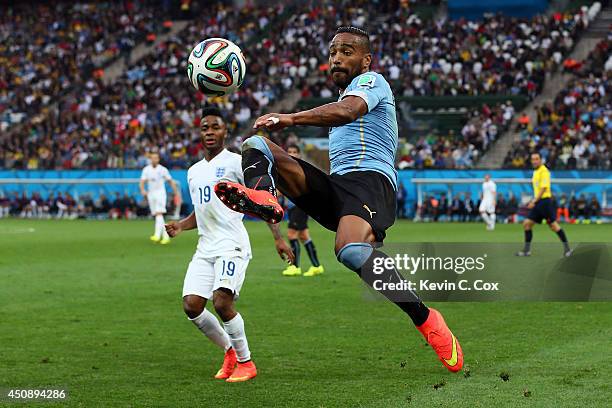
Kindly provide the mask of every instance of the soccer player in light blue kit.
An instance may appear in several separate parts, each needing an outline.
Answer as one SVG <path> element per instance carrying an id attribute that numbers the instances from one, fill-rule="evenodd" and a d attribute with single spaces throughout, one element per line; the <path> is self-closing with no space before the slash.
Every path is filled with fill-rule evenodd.
<path id="1" fill-rule="evenodd" d="M 252 136 L 244 142 L 242 148 L 242 164 L 245 186 L 236 183 L 220 182 L 215 187 L 215 194 L 231 209 L 258 217 L 268 222 L 279 222 L 283 216 L 283 211 L 276 198 L 277 189 L 323 226 L 336 232 L 335 251 L 338 261 L 357 273 L 365 283 L 373 287 L 375 281 L 398 283 L 401 277 L 386 255 L 377 249 L 385 238 L 385 231 L 395 222 L 397 175 L 394 164 L 398 140 L 395 102 L 390 86 L 381 74 L 370 71 L 371 58 L 368 32 L 355 27 L 339 27 L 329 46 L 330 75 L 340 92 L 338 101 L 305 111 L 290 114 L 270 113 L 255 120 L 254 129 L 278 130 L 298 125 L 329 127 L 331 175 L 326 174 L 302 160 L 292 157 L 271 141 L 260 136 Z M 459 371 L 463 364 L 463 354 L 459 343 L 438 311 L 424 305 L 416 294 L 409 290 L 389 290 L 388 286 L 378 291 L 407 314 L 437 354 L 441 362 L 452 372 Z M 372 267 L 384 265 L 382 273 Z"/>

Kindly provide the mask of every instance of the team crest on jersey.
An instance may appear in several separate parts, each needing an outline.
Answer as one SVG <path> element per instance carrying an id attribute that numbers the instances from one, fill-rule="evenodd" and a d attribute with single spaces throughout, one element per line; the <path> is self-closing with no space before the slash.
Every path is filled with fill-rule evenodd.
<path id="1" fill-rule="evenodd" d="M 216 168 L 216 172 L 215 174 L 217 178 L 223 177 L 225 173 L 225 167 L 218 167 Z"/>
<path id="2" fill-rule="evenodd" d="M 360 77 L 358 81 L 357 86 L 358 87 L 366 87 L 373 88 L 376 78 L 374 75 L 366 74 L 361 76 Z"/>

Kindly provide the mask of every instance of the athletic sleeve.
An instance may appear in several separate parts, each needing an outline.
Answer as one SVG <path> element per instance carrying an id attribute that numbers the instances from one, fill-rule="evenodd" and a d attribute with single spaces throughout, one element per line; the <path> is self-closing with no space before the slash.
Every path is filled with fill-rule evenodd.
<path id="1" fill-rule="evenodd" d="M 342 99 L 348 96 L 356 96 L 362 98 L 366 103 L 368 107 L 368 112 L 372 111 L 387 94 L 385 84 L 384 78 L 373 73 L 369 72 L 360 75 L 353 79 L 353 80 L 342 97 Z"/>
<path id="2" fill-rule="evenodd" d="M 143 180 L 147 180 L 147 176 L 146 172 L 147 168 L 145 168 L 147 167 L 143 168 L 140 179 Z"/>

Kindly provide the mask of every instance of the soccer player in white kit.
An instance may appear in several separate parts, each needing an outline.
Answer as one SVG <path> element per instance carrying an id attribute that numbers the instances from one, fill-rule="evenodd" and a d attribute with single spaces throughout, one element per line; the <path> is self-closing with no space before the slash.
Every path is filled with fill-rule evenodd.
<path id="1" fill-rule="evenodd" d="M 252 256 L 248 234 L 242 221 L 244 215 L 225 206 L 213 192 L 214 185 L 221 180 L 244 183 L 240 155 L 230 152 L 224 148 L 224 141 L 227 134 L 227 128 L 219 109 L 210 107 L 202 109 L 201 134 L 204 146 L 204 159 L 191 166 L 187 174 L 190 193 L 194 211 L 187 217 L 177 222 L 170 222 L 165 227 L 171 238 L 186 230 L 198 228 L 199 239 L 196 251 L 188 267 L 183 286 L 183 308 L 189 319 L 214 343 L 225 351 L 224 361 L 215 378 L 233 382 L 247 381 L 258 374 L 251 357 L 242 316 L 235 309 L 235 301 L 238 297 L 245 278 L 246 269 Z M 273 233 L 277 251 L 281 257 L 293 258 L 293 253 L 280 234 L 278 225 L 268 224 Z M 204 307 L 210 298 L 223 324 Z"/>
<path id="2" fill-rule="evenodd" d="M 487 230 L 492 231 L 495 227 L 496 215 L 495 211 L 496 203 L 496 185 L 491 179 L 490 174 L 485 174 L 485 180 L 482 184 L 482 197 L 481 202 L 479 207 L 479 211 L 482 217 L 485 222 Z"/>
<path id="3" fill-rule="evenodd" d="M 165 182 L 168 181 L 174 193 L 175 197 L 179 197 L 177 202 L 180 202 L 180 193 L 167 168 L 160 164 L 160 158 L 158 152 L 154 152 L 149 155 L 151 163 L 143 168 L 139 185 L 141 194 L 145 197 L 149 205 L 151 214 L 155 217 L 155 221 L 154 234 L 150 237 L 150 241 L 159 242 L 167 245 L 170 241 L 169 237 L 164 228 L 164 215 L 166 212 L 166 203 L 167 199 L 165 186 Z M 148 188 L 145 191 L 145 182 Z"/>

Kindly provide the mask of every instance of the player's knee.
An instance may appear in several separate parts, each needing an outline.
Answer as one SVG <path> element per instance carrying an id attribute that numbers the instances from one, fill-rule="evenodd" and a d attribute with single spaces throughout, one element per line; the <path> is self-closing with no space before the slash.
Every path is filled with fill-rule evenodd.
<path id="1" fill-rule="evenodd" d="M 198 296 L 192 295 L 188 295 L 183 298 L 183 309 L 187 316 L 192 319 L 200 315 L 203 311 L 206 303 L 205 299 Z"/>
<path id="2" fill-rule="evenodd" d="M 308 232 L 304 230 L 303 230 L 298 233 L 298 237 L 302 243 L 307 242 L 310 238 Z"/>
<path id="3" fill-rule="evenodd" d="M 213 305 L 216 312 L 223 321 L 227 321 L 232 319 L 235 315 L 234 306 L 234 300 L 233 295 L 229 290 L 220 289 L 215 291 L 213 298 Z"/>
<path id="4" fill-rule="evenodd" d="M 242 146 L 242 151 L 243 153 L 250 149 L 256 149 L 262 152 L 269 160 L 273 162 L 274 158 L 272 153 L 267 143 L 265 138 L 261 136 L 252 136 L 243 141 Z"/>
<path id="5" fill-rule="evenodd" d="M 289 240 L 293 240 L 298 238 L 298 234 L 295 230 L 291 229 L 288 229 L 287 233 L 287 237 Z"/>
<path id="6" fill-rule="evenodd" d="M 337 257 L 338 261 L 353 271 L 358 272 L 372 254 L 373 250 L 372 245 L 365 243 L 349 243 L 336 250 Z"/>

